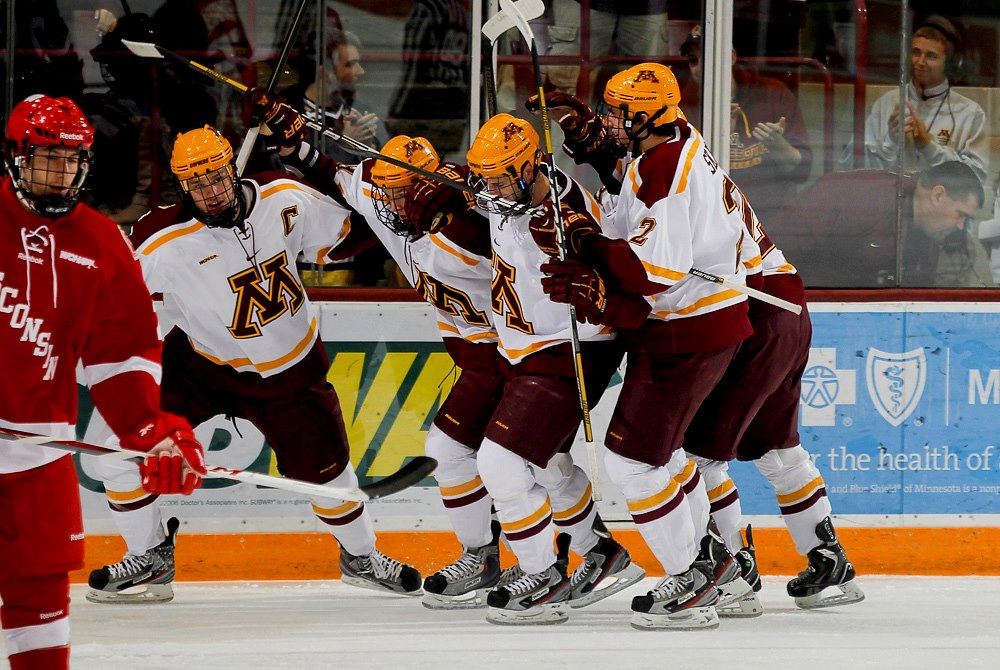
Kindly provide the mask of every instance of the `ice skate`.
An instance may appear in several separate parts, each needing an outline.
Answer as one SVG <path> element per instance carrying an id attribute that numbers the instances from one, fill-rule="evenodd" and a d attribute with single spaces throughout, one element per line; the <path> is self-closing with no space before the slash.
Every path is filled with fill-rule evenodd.
<path id="1" fill-rule="evenodd" d="M 704 537 L 696 563 L 711 571 L 719 592 L 719 601 L 716 605 L 716 611 L 720 618 L 751 618 L 763 615 L 763 607 L 751 586 L 743 577 L 741 568 L 724 543 L 711 528 L 709 534 Z"/>
<path id="2" fill-rule="evenodd" d="M 631 627 L 642 630 L 684 630 L 713 629 L 718 627 L 719 621 L 715 606 L 719 599 L 719 592 L 711 578 L 693 564 L 686 572 L 676 576 L 666 575 L 647 595 L 633 597 L 631 608 L 633 612 Z"/>
<path id="3" fill-rule="evenodd" d="M 762 584 L 757 566 L 751 526 L 748 525 L 745 532 L 746 537 L 744 546 L 734 557 L 739 565 L 741 573 L 747 582 L 755 593 L 760 592 Z"/>
<path id="4" fill-rule="evenodd" d="M 525 573 L 520 568 L 519 564 L 515 564 L 502 571 L 499 581 L 495 588 L 499 588 L 504 587 L 523 577 Z"/>
<path id="5" fill-rule="evenodd" d="M 485 607 L 487 594 L 500 581 L 499 546 L 500 527 L 498 522 L 493 522 L 493 536 L 489 544 L 475 548 L 464 548 L 463 554 L 454 562 L 440 571 L 428 577 L 424 582 L 425 593 L 422 604 L 429 609 L 471 609 Z"/>
<path id="6" fill-rule="evenodd" d="M 170 518 L 167 523 L 167 535 L 162 543 L 140 555 L 127 554 L 120 562 L 91 571 L 88 582 L 91 590 L 85 595 L 88 601 L 98 603 L 127 604 L 170 602 L 173 598 L 172 582 L 175 576 L 174 550 L 176 534 L 179 524 L 178 518 Z"/>
<path id="7" fill-rule="evenodd" d="M 576 609 L 588 606 L 621 591 L 643 579 L 646 573 L 642 568 L 632 562 L 628 551 L 611 537 L 610 533 L 594 528 L 600 537 L 598 544 L 586 554 L 583 561 L 572 574 L 569 606 Z M 568 550 L 569 537 L 565 537 Z M 562 536 L 556 540 L 558 544 Z"/>
<path id="8" fill-rule="evenodd" d="M 412 596 L 422 596 L 421 577 L 416 569 L 386 556 L 376 549 L 369 555 L 353 556 L 342 547 L 339 564 L 342 574 L 342 582 L 354 586 L 384 592 Z"/>
<path id="9" fill-rule="evenodd" d="M 804 609 L 813 609 L 843 605 L 859 602 L 865 599 L 865 594 L 855 582 L 855 571 L 838 540 L 830 518 L 827 517 L 815 527 L 817 536 L 822 541 L 821 545 L 808 552 L 808 567 L 787 584 L 787 593 L 795 599 L 795 604 Z M 823 593 L 830 587 L 836 587 L 839 592 L 832 592 L 824 597 Z"/>
<path id="10" fill-rule="evenodd" d="M 488 594 L 487 603 L 489 607 L 486 618 L 488 622 L 504 625 L 542 625 L 564 623 L 568 618 L 568 602 L 570 591 L 570 582 L 565 572 L 566 567 L 560 560 L 540 573 L 523 575 L 504 586 L 499 586 Z"/>

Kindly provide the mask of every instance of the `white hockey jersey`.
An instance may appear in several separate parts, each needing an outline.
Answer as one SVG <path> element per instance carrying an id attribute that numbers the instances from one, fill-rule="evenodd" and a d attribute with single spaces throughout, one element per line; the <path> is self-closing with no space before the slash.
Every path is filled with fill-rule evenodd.
<path id="1" fill-rule="evenodd" d="M 542 287 L 540 266 L 549 259 L 534 242 L 529 231 L 530 215 L 507 216 L 491 213 L 489 217 L 493 251 L 492 264 L 492 305 L 501 353 L 512 363 L 516 363 L 525 357 L 543 349 L 570 341 L 571 327 L 567 305 L 551 302 Z M 601 209 L 594 197 L 575 181 L 560 173 L 560 199 L 576 211 L 588 211 L 600 224 Z M 603 340 L 614 338 L 614 331 L 610 327 L 578 322 L 577 326 L 580 341 Z"/>
<path id="2" fill-rule="evenodd" d="M 342 166 L 337 170 L 336 182 L 347 203 L 366 218 L 374 232 L 412 284 L 437 311 L 437 323 L 442 338 L 457 337 L 472 343 L 497 341 L 497 334 L 492 324 L 491 311 L 489 241 L 486 230 L 480 230 L 475 222 L 465 218 L 457 218 L 439 230 L 414 240 L 397 235 L 379 221 L 372 200 L 371 170 L 375 160 L 368 158 L 356 166 Z"/>
<path id="3" fill-rule="evenodd" d="M 266 173 L 242 182 L 252 190 L 252 206 L 244 229 L 208 227 L 184 214 L 179 204 L 161 208 L 140 219 L 132 235 L 149 291 L 163 294 L 164 307 L 174 323 L 188 335 L 193 349 L 213 362 L 268 377 L 286 370 L 307 355 L 318 336 L 317 312 L 307 298 L 295 266 L 299 252 L 315 263 L 329 263 L 328 254 L 350 231 L 349 211 L 318 191 L 282 173 Z"/>

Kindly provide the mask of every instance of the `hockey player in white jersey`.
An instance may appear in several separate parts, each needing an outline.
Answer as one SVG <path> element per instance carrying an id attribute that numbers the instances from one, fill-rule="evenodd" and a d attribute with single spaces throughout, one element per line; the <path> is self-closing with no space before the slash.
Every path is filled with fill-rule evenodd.
<path id="1" fill-rule="evenodd" d="M 236 176 L 231 145 L 218 131 L 208 126 L 177 136 L 171 158 L 171 169 L 182 191 L 183 203 L 155 210 L 138 222 L 132 236 L 149 291 L 163 294 L 164 309 L 175 325 L 164 343 L 163 407 L 197 425 L 219 414 L 249 420 L 263 433 L 275 454 L 279 471 L 286 476 L 336 487 L 358 486 L 338 398 L 326 377 L 329 365 L 318 331 L 317 314 L 306 295 L 294 267 L 299 253 L 319 263 L 328 262 L 350 232 L 350 211 L 308 185 L 284 173 L 264 173 L 245 180 Z M 138 489 L 133 469 L 124 463 L 104 481 L 114 515 L 130 549 L 123 562 L 92 572 L 90 599 L 102 602 L 129 602 L 121 590 L 138 582 L 160 587 L 134 597 L 147 600 L 170 600 L 173 571 L 172 537 L 163 540 L 158 502 Z M 371 518 L 363 503 L 312 497 L 312 510 L 341 545 L 340 566 L 345 583 L 401 594 L 420 595 L 421 580 L 418 571 L 378 552 Z"/>
<path id="2" fill-rule="evenodd" d="M 740 261 L 745 234 L 741 208 L 727 188 L 728 180 L 696 130 L 685 122 L 679 108 L 680 91 L 672 72 L 663 65 L 646 63 L 621 72 L 609 81 L 603 96 L 610 109 L 604 120 L 605 141 L 596 143 L 604 166 L 614 166 L 614 158 L 623 159 L 620 190 L 609 238 L 594 230 L 569 230 L 573 260 L 550 263 L 546 289 L 553 300 L 570 303 L 598 323 L 608 322 L 607 312 L 599 308 L 614 290 L 645 295 L 652 306 L 650 316 L 640 327 L 624 334 L 630 358 L 625 380 L 606 438 L 606 464 L 610 477 L 622 488 L 637 527 L 667 573 L 651 592 L 633 599 L 633 626 L 640 628 L 710 628 L 718 625 L 716 579 L 740 578 L 731 556 L 713 562 L 711 536 L 704 534 L 708 519 L 708 503 L 703 481 L 681 447 L 685 431 L 699 406 L 721 379 L 741 342 L 751 333 L 745 295 L 688 274 L 692 267 L 743 284 L 747 273 Z M 539 228 L 532 233 L 542 248 L 551 244 L 551 234 Z"/>
<path id="3" fill-rule="evenodd" d="M 518 559 L 523 576 L 489 593 L 487 619 L 498 624 L 554 624 L 567 620 L 567 605 L 584 605 L 602 596 L 593 588 L 603 577 L 612 576 L 613 590 L 627 587 L 645 574 L 631 562 L 627 552 L 598 524 L 589 479 L 564 451 L 573 440 L 582 419 L 569 340 L 571 329 L 567 310 L 548 301 L 541 287 L 541 266 L 548 257 L 532 243 L 528 230 L 530 214 L 517 214 L 484 199 L 481 204 L 489 213 L 489 229 L 492 246 L 492 311 L 507 380 L 479 452 L 479 472 L 492 497 L 507 541 Z M 540 165 L 539 137 L 528 122 L 502 113 L 484 123 L 467 155 L 473 185 L 511 202 L 541 207 L 538 218 L 552 221 L 550 188 L 559 188 L 565 218 L 600 216 L 596 201 L 578 184 L 564 175 L 547 175 Z M 595 405 L 621 359 L 621 351 L 610 328 L 582 323 L 578 332 L 582 343 L 585 385 Z M 571 580 L 552 547 L 555 525 L 569 532 L 572 550 L 585 558 Z"/>
<path id="4" fill-rule="evenodd" d="M 488 221 L 470 209 L 469 196 L 452 187 L 424 177 L 386 161 L 366 159 L 356 166 L 339 166 L 303 144 L 285 160 L 308 180 L 343 198 L 350 207 L 363 214 L 416 289 L 438 310 L 438 325 L 446 348 L 463 373 L 438 412 L 426 440 L 426 452 L 439 462 L 436 475 L 447 515 L 464 550 L 459 559 L 425 579 L 423 604 L 431 609 L 484 607 L 487 590 L 521 575 L 516 565 L 499 574 L 499 525 L 489 519 L 492 503 L 480 477 L 475 456 L 506 381 L 497 349 L 497 335 L 492 323 L 491 252 Z M 556 526 L 577 538 L 569 542 L 586 553 L 585 561 L 576 572 L 570 606 L 582 607 L 615 593 L 641 577 L 641 569 L 631 564 L 627 551 L 611 538 L 598 518 L 593 526 L 577 523 L 572 510 L 580 506 L 579 485 L 582 471 L 565 463 L 562 455 L 545 481 L 549 484 Z M 451 179 L 465 181 L 469 168 L 441 162 L 427 139 L 397 136 L 384 145 L 382 154 Z"/>

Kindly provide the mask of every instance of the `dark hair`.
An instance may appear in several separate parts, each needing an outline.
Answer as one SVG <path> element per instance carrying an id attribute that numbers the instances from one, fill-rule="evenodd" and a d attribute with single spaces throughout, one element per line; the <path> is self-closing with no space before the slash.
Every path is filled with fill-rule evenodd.
<path id="1" fill-rule="evenodd" d="M 978 206 L 982 207 L 985 197 L 983 186 L 978 176 L 967 164 L 957 161 L 948 161 L 931 167 L 920 173 L 918 179 L 918 184 L 926 189 L 938 185 L 943 186 L 949 197 L 953 199 L 957 199 L 972 195 L 976 196 Z"/>

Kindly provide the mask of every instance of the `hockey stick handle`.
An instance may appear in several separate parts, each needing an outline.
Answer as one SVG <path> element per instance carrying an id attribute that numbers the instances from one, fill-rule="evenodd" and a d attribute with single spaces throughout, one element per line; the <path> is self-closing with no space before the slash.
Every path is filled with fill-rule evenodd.
<path id="1" fill-rule="evenodd" d="M 268 94 L 272 93 L 280 80 L 282 71 L 286 64 L 294 42 L 299 30 L 306 6 L 309 4 L 309 0 L 300 0 L 298 8 L 286 36 L 277 62 L 273 71 L 266 90 Z M 259 135 L 261 126 L 257 125 L 249 129 L 239 150 L 236 160 L 236 170 L 238 175 L 242 175 L 252 153 Z"/>
<path id="2" fill-rule="evenodd" d="M 538 209 L 511 202 L 488 193 L 478 191 L 465 183 L 447 178 L 443 175 L 416 167 L 394 158 L 375 151 L 358 141 L 320 125 L 300 112 L 306 126 L 340 143 L 347 152 L 360 158 L 370 158 L 383 161 L 427 178 L 474 195 L 478 199 L 496 203 L 511 213 L 535 215 L 542 213 Z M 246 85 L 161 46 L 151 43 L 122 40 L 123 44 L 137 56 L 151 58 L 165 58 L 187 66 L 196 71 L 244 93 L 249 89 Z"/>
<path id="3" fill-rule="evenodd" d="M 366 492 L 364 487 L 333 487 L 300 480 L 217 466 L 207 466 L 207 477 L 226 479 L 313 496 L 318 496 L 362 503 L 397 491 L 392 490 L 376 495 Z M 146 453 L 116 447 L 104 446 L 69 440 L 59 440 L 46 436 L 7 429 L 0 429 L 0 439 L 26 445 L 34 445 L 60 449 L 74 453 L 86 454 L 132 460 L 141 460 L 147 457 Z M 393 476 L 372 485 L 377 486 Z M 412 461 L 404 469 L 411 468 Z M 436 462 L 429 467 L 432 471 Z"/>
<path id="4" fill-rule="evenodd" d="M 801 314 L 802 310 L 801 306 L 771 295 L 762 291 L 740 284 L 729 281 L 721 277 L 692 267 L 687 274 L 706 280 L 732 290 L 739 292 L 756 299 L 789 311 L 797 315 Z"/>

